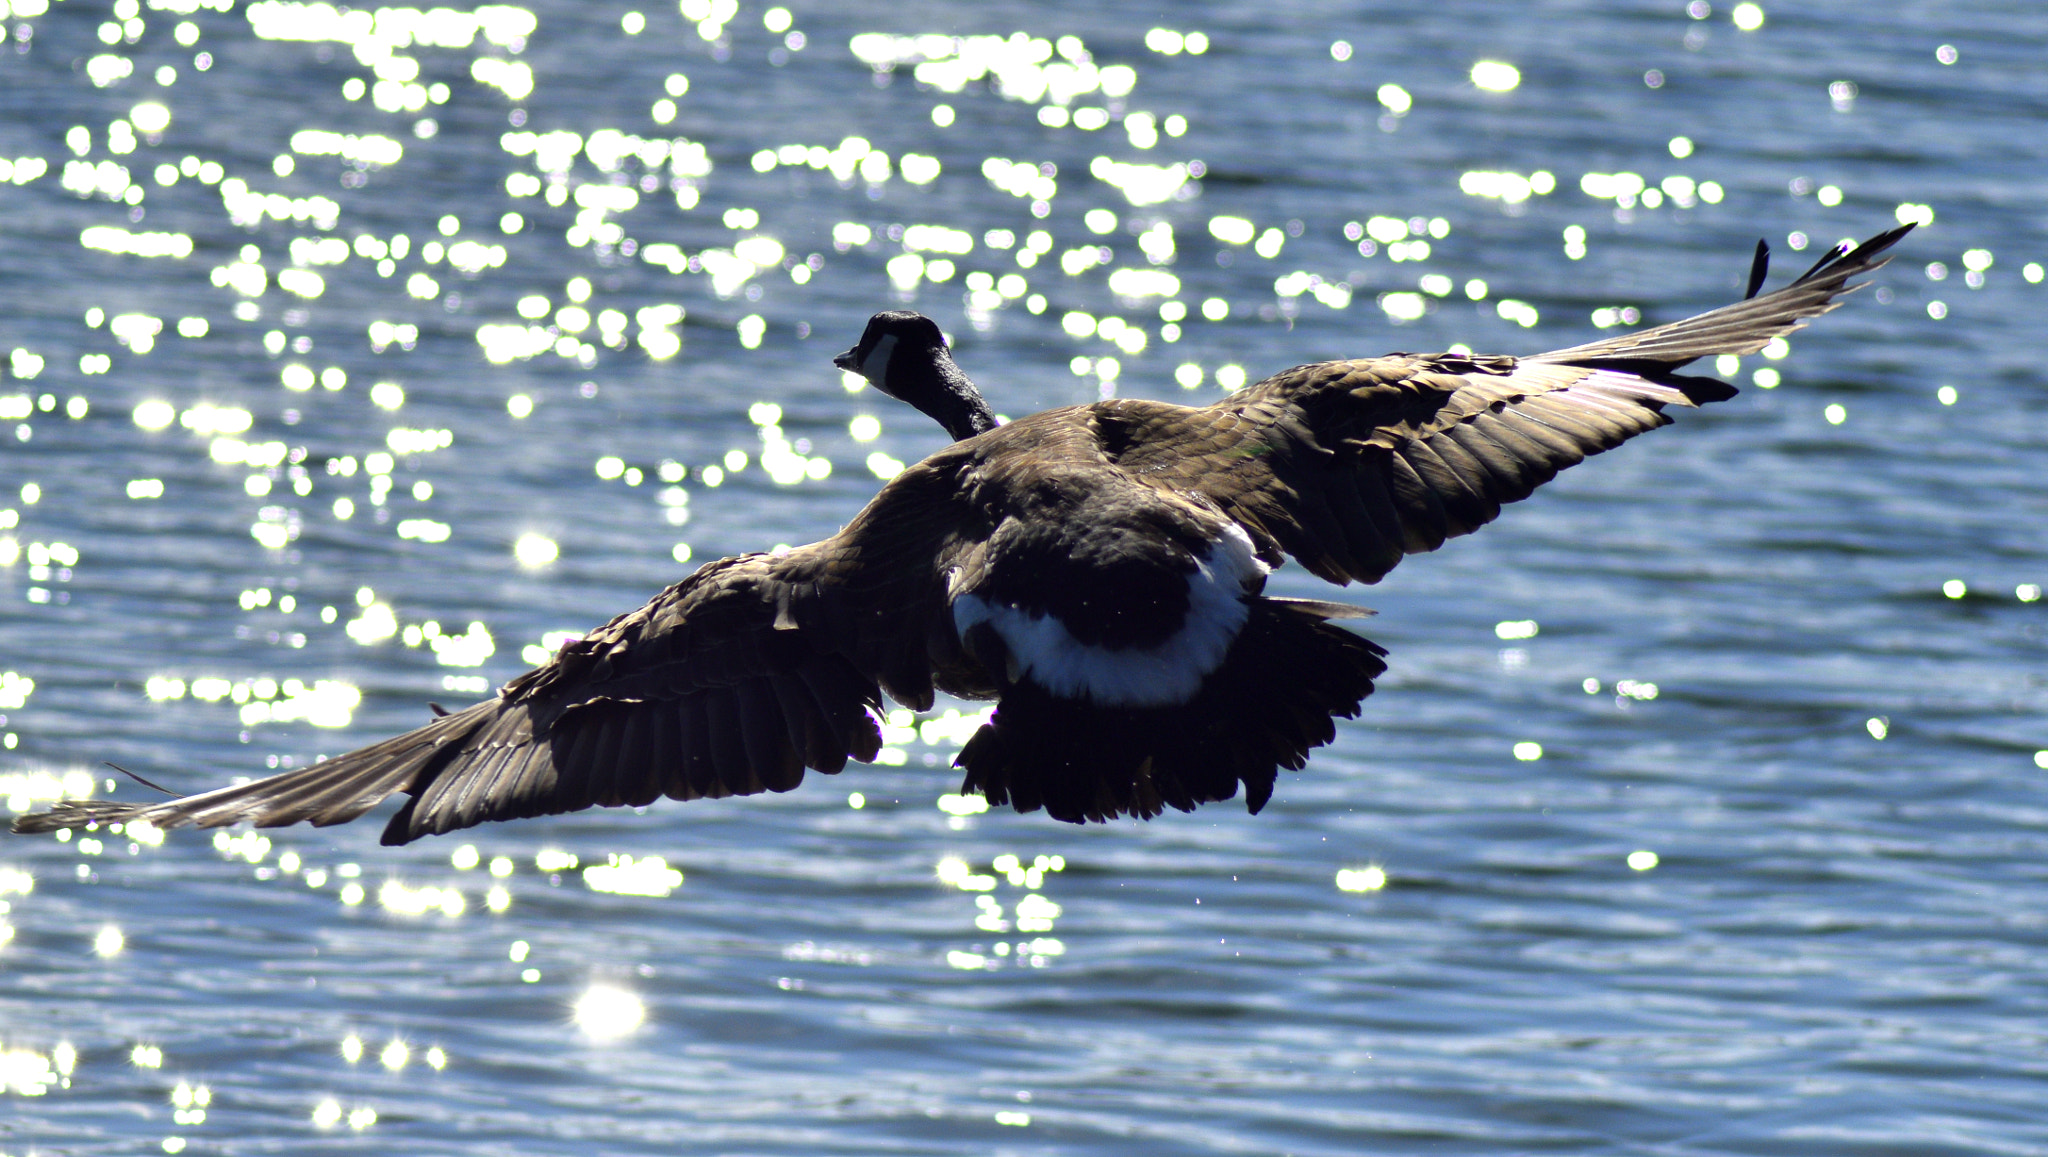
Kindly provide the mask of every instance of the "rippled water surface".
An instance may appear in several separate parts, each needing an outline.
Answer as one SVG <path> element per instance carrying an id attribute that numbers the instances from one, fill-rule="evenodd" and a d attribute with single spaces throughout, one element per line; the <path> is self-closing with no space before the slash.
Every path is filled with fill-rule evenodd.
<path id="1" fill-rule="evenodd" d="M 185 792 L 306 762 L 423 722 L 429 701 L 466 702 L 710 557 L 824 537 L 943 434 L 829 366 L 878 307 L 935 315 L 999 410 L 1012 415 L 1113 394 L 1198 401 L 1298 362 L 1411 348 L 1533 353 L 1730 300 L 1762 234 L 1788 277 L 1835 240 L 1923 219 L 1876 285 L 1772 354 L 1717 366 L 1743 395 L 1570 472 L 1490 527 L 1360 593 L 1393 666 L 1363 713 L 1255 818 L 1230 805 L 1104 828 L 972 809 L 947 766 L 976 705 L 894 719 L 884 760 L 788 795 L 557 817 L 381 849 L 377 828 L 0 839 L 0 1153 L 2047 1153 L 2048 736 L 2042 655 L 2048 478 L 2040 319 L 2048 298 L 2048 15 L 2037 3 L 1189 4 L 1160 8 L 928 3 L 356 9 L 226 0 L 11 0 L 0 57 L 0 779 L 13 812 L 71 793 L 146 797 L 103 759 Z M 1289 567 L 1281 594 L 1322 589 Z"/>

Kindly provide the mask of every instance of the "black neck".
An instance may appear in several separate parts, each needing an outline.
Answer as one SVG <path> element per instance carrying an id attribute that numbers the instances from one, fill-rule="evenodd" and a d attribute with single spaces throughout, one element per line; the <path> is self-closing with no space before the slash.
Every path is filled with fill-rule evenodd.
<path id="1" fill-rule="evenodd" d="M 971 381 L 959 368 L 944 347 L 933 349 L 930 366 L 917 367 L 918 375 L 927 379 L 909 400 L 919 409 L 940 423 L 953 439 L 962 440 L 997 428 L 996 418 Z"/>

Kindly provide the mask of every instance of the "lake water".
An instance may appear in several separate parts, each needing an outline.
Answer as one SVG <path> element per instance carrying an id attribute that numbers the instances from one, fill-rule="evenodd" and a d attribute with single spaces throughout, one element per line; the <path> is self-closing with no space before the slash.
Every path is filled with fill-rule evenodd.
<path id="1" fill-rule="evenodd" d="M 1567 473 L 1489 528 L 1358 592 L 1393 666 L 1364 711 L 1254 818 L 1235 805 L 1091 829 L 970 808 L 947 766 L 976 704 L 894 722 L 887 759 L 781 796 L 567 815 L 381 849 L 377 827 L 0 840 L 0 1153 L 2048 1154 L 2047 401 L 2040 375 L 2048 250 L 2048 12 L 2035 3 L 1195 4 L 1140 16 L 1016 3 L 607 6 L 408 10 L 200 0 L 11 0 L 0 77 L 0 796 L 18 813 L 68 791 L 146 798 L 103 759 L 185 792 L 310 761 L 421 723 L 429 701 L 465 703 L 711 557 L 824 537 L 943 434 L 829 366 L 874 309 L 911 306 L 937 317 L 999 411 L 1013 415 L 1114 394 L 1196 401 L 1299 362 L 1401 349 L 1534 353 L 1731 300 L 1763 235 L 1787 279 L 1833 241 L 1925 219 L 1874 286 L 1770 356 L 1721 367 L 1743 395 Z M 1278 593 L 1327 590 L 1290 566 Z"/>

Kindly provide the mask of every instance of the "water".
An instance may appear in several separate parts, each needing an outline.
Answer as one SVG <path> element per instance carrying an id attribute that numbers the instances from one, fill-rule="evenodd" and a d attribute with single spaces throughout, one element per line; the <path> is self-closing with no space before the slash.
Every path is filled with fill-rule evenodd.
<path id="1" fill-rule="evenodd" d="M 1207 401 L 1231 374 L 1398 348 L 1528 352 L 1586 341 L 1623 309 L 1666 321 L 1738 294 L 1753 239 L 1768 235 L 1787 278 L 1827 244 L 1932 209 L 1878 284 L 1769 357 L 1728 368 L 1743 396 L 1569 472 L 1493 526 L 1358 593 L 1394 665 L 1374 699 L 1256 818 L 1230 806 L 1105 828 L 941 807 L 961 726 L 892 731 L 893 759 L 782 796 L 553 817 L 384 850 L 374 823 L 248 836 L 0 840 L 0 1152 L 549 1153 L 2043 1153 L 2044 855 L 2044 407 L 2038 377 L 2048 18 L 2034 5 L 1769 4 L 1752 31 L 1731 4 L 1503 5 L 1179 6 L 1161 24 L 1026 5 L 851 5 L 623 11 L 561 3 L 427 25 L 415 45 L 279 6 L 13 4 L 0 69 L 2 188 L 0 380 L 0 785 L 16 812 L 106 781 L 109 759 L 184 792 L 297 764 L 406 728 L 523 670 L 522 653 L 627 609 L 705 558 L 823 537 L 942 434 L 829 367 L 874 308 L 908 305 L 935 315 L 1004 413 L 1121 394 Z M 1021 32 L 994 87 L 937 43 L 856 38 Z M 1113 294 L 1121 269 L 1171 273 L 1166 297 Z M 1478 60 L 1519 69 L 1510 92 L 1475 87 Z M 1324 590 L 1290 567 L 1281 594 Z"/>

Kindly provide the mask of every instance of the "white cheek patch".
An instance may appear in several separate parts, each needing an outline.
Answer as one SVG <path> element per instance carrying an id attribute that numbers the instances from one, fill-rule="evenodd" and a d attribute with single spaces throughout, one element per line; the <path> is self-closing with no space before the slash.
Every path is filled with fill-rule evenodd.
<path id="1" fill-rule="evenodd" d="M 861 364 L 860 371 L 864 378 L 878 389 L 884 389 L 889 365 L 898 341 L 897 335 L 890 334 L 882 337 L 870 351 Z"/>
<path id="2" fill-rule="evenodd" d="M 1189 611 L 1181 630 L 1154 647 L 1117 649 L 1081 644 L 1055 616 L 985 600 L 971 593 L 956 597 L 952 609 L 956 630 L 963 634 L 980 623 L 988 623 L 1004 641 L 1023 676 L 1061 698 L 1087 699 L 1104 706 L 1147 707 L 1185 703 L 1198 692 L 1204 679 L 1222 663 L 1249 613 L 1244 597 L 1247 589 L 1270 570 L 1254 556 L 1251 541 L 1242 529 L 1232 523 L 1197 561 L 1197 570 L 1188 576 Z"/>

